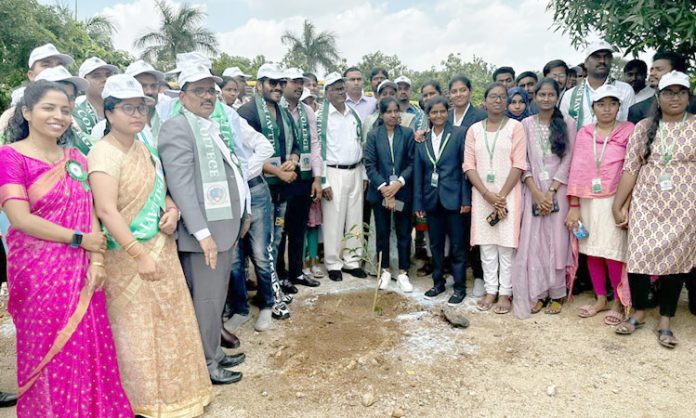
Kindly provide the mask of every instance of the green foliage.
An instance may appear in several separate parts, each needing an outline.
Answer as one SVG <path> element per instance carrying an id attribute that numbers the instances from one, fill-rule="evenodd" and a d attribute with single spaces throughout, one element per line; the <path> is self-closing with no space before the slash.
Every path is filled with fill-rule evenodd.
<path id="1" fill-rule="evenodd" d="M 107 45 L 102 45 L 90 37 L 85 28 L 85 23 L 74 20 L 68 8 L 42 5 L 35 0 L 1 0 L 0 5 L 0 63 L 0 110 L 8 107 L 11 90 L 26 82 L 27 64 L 32 49 L 46 43 L 52 43 L 60 50 L 73 56 L 76 62 L 68 69 L 75 74 L 82 61 L 91 56 L 98 56 L 106 61 L 123 69 L 132 59 L 126 51 L 115 51 Z"/>
<path id="2" fill-rule="evenodd" d="M 283 59 L 283 63 L 289 67 L 297 67 L 309 72 L 317 72 L 320 67 L 328 72 L 337 70 L 346 63 L 339 55 L 336 45 L 336 37 L 333 33 L 326 31 L 317 33 L 314 25 L 310 21 L 304 20 L 302 32 L 298 34 L 288 31 L 283 34 L 281 38 L 282 43 L 288 46 L 288 50 Z"/>
<path id="3" fill-rule="evenodd" d="M 226 53 L 222 53 L 220 56 L 212 60 L 213 72 L 216 74 L 221 75 L 226 68 L 233 67 L 239 67 L 241 71 L 252 76 L 252 78 L 255 77 L 259 67 L 268 61 L 264 55 L 258 55 L 252 59 L 240 56 L 231 56 Z"/>
<path id="4" fill-rule="evenodd" d="M 626 54 L 635 56 L 648 48 L 670 50 L 681 53 L 689 59 L 692 64 L 696 64 L 696 3 L 692 0 L 639 0 L 630 2 L 625 0 L 550 0 L 547 9 L 553 12 L 556 29 L 570 35 L 574 46 L 579 47 L 584 45 L 588 36 L 597 31 L 606 41 L 623 49 Z"/>
<path id="5" fill-rule="evenodd" d="M 387 56 L 380 50 L 364 55 L 361 60 L 356 66 L 361 70 L 365 83 L 365 89 L 370 90 L 371 89 L 369 77 L 370 72 L 375 68 L 384 68 L 388 71 L 389 76 L 392 80 L 403 74 L 407 71 L 407 67 L 402 63 L 397 55 Z"/>
<path id="6" fill-rule="evenodd" d="M 199 8 L 184 3 L 178 10 L 164 0 L 160 0 L 156 2 L 161 14 L 161 22 L 158 30 L 143 35 L 134 42 L 134 46 L 143 50 L 141 58 L 152 63 L 158 68 L 173 68 L 177 53 L 197 51 L 213 55 L 217 53 L 218 42 L 214 33 L 202 26 L 207 14 Z"/>

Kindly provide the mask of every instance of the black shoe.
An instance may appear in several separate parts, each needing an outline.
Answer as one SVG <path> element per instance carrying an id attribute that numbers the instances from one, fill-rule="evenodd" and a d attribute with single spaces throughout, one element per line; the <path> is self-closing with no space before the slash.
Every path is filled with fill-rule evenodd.
<path id="1" fill-rule="evenodd" d="M 694 315 L 696 315 L 696 278 L 688 278 L 686 284 L 688 295 L 688 301 L 689 311 Z"/>
<path id="2" fill-rule="evenodd" d="M 431 261 L 426 261 L 424 265 L 420 268 L 417 271 L 417 276 L 420 277 L 431 275 L 434 270 Z"/>
<path id="3" fill-rule="evenodd" d="M 311 287 L 316 287 L 320 286 L 321 283 L 317 280 L 311 278 L 304 274 L 294 279 L 291 279 L 292 284 L 297 285 L 301 285 Z"/>
<path id="4" fill-rule="evenodd" d="M 227 355 L 218 363 L 220 367 L 225 368 L 229 368 L 234 367 L 241 364 L 245 361 L 245 353 L 238 353 L 240 354 Z"/>
<path id="5" fill-rule="evenodd" d="M 330 270 L 328 271 L 329 279 L 335 282 L 338 282 L 343 280 L 341 271 L 339 270 Z"/>
<path id="6" fill-rule="evenodd" d="M 278 302 L 272 306 L 271 311 L 273 319 L 284 320 L 290 318 L 290 312 L 287 306 L 284 302 Z"/>
<path id="7" fill-rule="evenodd" d="M 453 294 L 449 299 L 448 301 L 448 305 L 457 305 L 459 304 L 465 299 L 466 295 L 466 291 L 464 290 L 455 290 Z"/>
<path id="8" fill-rule="evenodd" d="M 223 312 L 223 322 L 224 322 L 231 317 L 232 317 L 233 313 L 233 311 L 231 307 L 228 303 L 226 303 Z"/>
<path id="9" fill-rule="evenodd" d="M 0 392 L 0 407 L 7 407 L 16 405 L 18 397 L 18 395 L 14 393 L 2 392 Z"/>
<path id="10" fill-rule="evenodd" d="M 219 366 L 214 373 L 210 375 L 210 379 L 213 385 L 221 385 L 235 383 L 240 381 L 243 376 L 241 372 L 230 371 L 225 369 Z"/>
<path id="11" fill-rule="evenodd" d="M 445 287 L 444 284 L 440 284 L 442 285 L 434 285 L 430 290 L 426 291 L 424 296 L 427 298 L 433 298 L 439 295 L 445 291 Z"/>
<path id="12" fill-rule="evenodd" d="M 342 271 L 352 275 L 353 276 L 357 278 L 367 278 L 367 275 L 365 271 L 361 268 L 347 269 L 349 268 L 343 268 Z"/>
<path id="13" fill-rule="evenodd" d="M 221 346 L 225 348 L 229 348 L 234 349 L 240 347 L 241 343 L 239 339 L 233 334 L 229 332 L 223 327 L 221 330 Z"/>
<path id="14" fill-rule="evenodd" d="M 288 280 L 281 280 L 280 283 L 281 288 L 284 294 L 294 294 L 298 293 L 298 289 Z"/>

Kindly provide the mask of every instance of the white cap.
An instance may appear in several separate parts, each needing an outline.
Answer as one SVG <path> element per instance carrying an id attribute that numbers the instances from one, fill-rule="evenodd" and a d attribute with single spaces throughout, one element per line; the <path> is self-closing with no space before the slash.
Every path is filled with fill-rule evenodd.
<path id="1" fill-rule="evenodd" d="M 132 63 L 126 68 L 125 73 L 134 77 L 141 74 L 149 74 L 153 76 L 158 82 L 164 80 L 164 73 L 159 71 L 155 70 L 153 66 L 143 60 L 139 60 Z"/>
<path id="2" fill-rule="evenodd" d="M 54 45 L 50 43 L 45 44 L 32 50 L 29 59 L 28 63 L 30 70 L 36 62 L 43 59 L 51 57 L 58 57 L 61 61 L 63 66 L 67 66 L 71 65 L 74 61 L 73 57 L 69 55 L 60 53 Z"/>
<path id="3" fill-rule="evenodd" d="M 286 78 L 285 71 L 282 70 L 278 64 L 270 63 L 265 63 L 258 68 L 256 80 L 260 80 L 266 78 L 274 80 L 278 80 Z"/>
<path id="4" fill-rule="evenodd" d="M 300 101 L 304 101 L 306 99 L 310 97 L 312 97 L 316 98 L 316 94 L 315 96 L 308 88 L 303 88 L 303 92 L 300 98 Z"/>
<path id="5" fill-rule="evenodd" d="M 11 106 L 17 106 L 23 97 L 26 87 L 20 87 L 11 92 Z"/>
<path id="6" fill-rule="evenodd" d="M 243 73 L 240 68 L 235 66 L 236 67 L 229 67 L 224 70 L 222 76 L 231 77 L 243 77 L 247 79 L 251 78 L 251 75 Z"/>
<path id="7" fill-rule="evenodd" d="M 584 57 L 586 58 L 595 53 L 602 50 L 607 50 L 613 53 L 617 50 L 615 47 L 605 41 L 601 40 L 592 43 L 587 46 L 584 51 Z"/>
<path id="8" fill-rule="evenodd" d="M 82 78 L 96 70 L 103 68 L 109 70 L 114 74 L 118 74 L 120 71 L 116 66 L 109 64 L 97 57 L 90 57 L 83 62 L 79 69 L 78 75 Z"/>
<path id="9" fill-rule="evenodd" d="M 688 89 L 690 88 L 689 77 L 684 73 L 677 71 L 672 71 L 663 75 L 660 80 L 658 84 L 658 89 L 660 91 L 669 86 L 675 85 L 679 85 L 687 88 Z"/>
<path id="10" fill-rule="evenodd" d="M 303 71 L 298 68 L 294 67 L 292 68 L 287 68 L 285 71 L 285 77 L 289 80 L 301 79 L 308 80 L 308 78 L 304 76 Z"/>
<path id="11" fill-rule="evenodd" d="M 178 80 L 179 88 L 183 89 L 184 85 L 187 83 L 194 82 L 209 78 L 213 80 L 216 84 L 222 82 L 222 79 L 212 74 L 207 66 L 200 63 L 196 65 L 191 65 L 187 67 L 182 68 L 179 73 Z"/>
<path id="12" fill-rule="evenodd" d="M 391 87 L 397 90 L 397 86 L 395 82 L 391 81 L 392 80 L 385 79 L 378 85 L 376 93 L 379 94 L 383 88 L 387 87 Z"/>
<path id="13" fill-rule="evenodd" d="M 156 102 L 150 97 L 145 95 L 141 85 L 133 76 L 125 74 L 117 74 L 107 78 L 101 95 L 104 100 L 108 97 L 113 97 L 119 99 L 142 98 L 146 101 L 147 104 L 152 105 Z"/>
<path id="14" fill-rule="evenodd" d="M 339 81 L 345 81 L 345 78 L 340 75 L 340 74 L 336 72 L 331 72 L 333 73 L 328 74 L 325 78 L 324 86 L 325 88 Z"/>
<path id="15" fill-rule="evenodd" d="M 189 52 L 185 53 L 180 53 L 176 55 L 176 68 L 167 72 L 167 74 L 176 74 L 181 72 L 184 68 L 193 66 L 198 65 L 203 65 L 210 69 L 212 68 L 212 64 L 210 59 L 202 54 L 198 52 Z"/>
<path id="16" fill-rule="evenodd" d="M 412 85 L 411 80 L 407 77 L 402 75 L 398 77 L 394 80 L 394 82 L 395 84 L 402 83 L 408 84 L 410 86 Z"/>
<path id="17" fill-rule="evenodd" d="M 592 101 L 593 103 L 607 97 L 612 97 L 616 98 L 621 103 L 621 91 L 615 86 L 611 84 L 606 84 L 599 87 L 592 95 Z"/>
<path id="18" fill-rule="evenodd" d="M 70 73 L 66 68 L 61 65 L 51 68 L 46 69 L 36 76 L 35 80 L 45 80 L 57 82 L 58 81 L 67 81 L 73 83 L 79 91 L 84 91 L 89 87 L 89 82 L 83 78 L 74 76 L 73 77 Z"/>

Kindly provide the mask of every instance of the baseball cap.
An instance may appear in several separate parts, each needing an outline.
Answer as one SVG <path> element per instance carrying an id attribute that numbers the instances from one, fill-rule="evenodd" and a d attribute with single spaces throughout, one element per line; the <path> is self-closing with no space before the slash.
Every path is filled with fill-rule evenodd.
<path id="1" fill-rule="evenodd" d="M 265 63 L 258 68 L 256 80 L 260 80 L 266 78 L 274 80 L 278 80 L 286 78 L 285 70 L 284 72 L 278 64 L 270 63 Z"/>
<path id="2" fill-rule="evenodd" d="M 685 73 L 677 71 L 672 71 L 663 75 L 660 80 L 658 84 L 658 90 L 662 90 L 667 87 L 674 85 L 679 85 L 687 88 L 688 89 L 690 88 L 689 77 Z"/>
<path id="3" fill-rule="evenodd" d="M 210 78 L 216 83 L 222 82 L 221 78 L 211 74 L 209 67 L 200 63 L 195 65 L 190 65 L 181 69 L 178 78 L 178 83 L 181 89 L 187 83 L 194 82 L 209 78 Z"/>
<path id="4" fill-rule="evenodd" d="M 104 68 L 110 70 L 114 74 L 120 73 L 119 69 L 115 66 L 107 63 L 101 59 L 93 56 L 85 60 L 80 67 L 78 73 L 79 77 L 83 78 L 87 75 L 98 69 Z"/>
<path id="5" fill-rule="evenodd" d="M 176 55 L 176 68 L 167 72 L 167 74 L 176 74 L 182 72 L 183 68 L 194 66 L 199 64 L 205 66 L 209 69 L 213 67 L 210 59 L 202 54 L 198 52 L 188 52 L 186 53 L 180 53 Z"/>
<path id="6" fill-rule="evenodd" d="M 102 94 L 102 98 L 113 97 L 119 99 L 142 98 L 150 105 L 154 105 L 154 100 L 150 97 L 145 95 L 141 85 L 133 76 L 126 74 L 117 74 L 110 77 L 106 80 Z"/>
<path id="7" fill-rule="evenodd" d="M 26 87 L 23 86 L 16 89 L 12 91 L 11 96 L 11 106 L 17 106 L 22 99 L 25 91 Z"/>
<path id="8" fill-rule="evenodd" d="M 235 66 L 236 67 L 229 67 L 224 70 L 222 76 L 231 77 L 243 77 L 247 79 L 251 78 L 251 75 L 243 73 L 240 68 Z"/>
<path id="9" fill-rule="evenodd" d="M 378 85 L 376 93 L 379 94 L 382 90 L 383 88 L 387 87 L 391 87 L 395 90 L 397 90 L 397 86 L 395 82 L 391 81 L 392 80 L 385 79 Z"/>
<path id="10" fill-rule="evenodd" d="M 593 103 L 607 97 L 614 97 L 621 102 L 621 92 L 618 88 L 611 84 L 606 84 L 599 87 L 592 95 L 592 99 Z"/>
<path id="11" fill-rule="evenodd" d="M 43 59 L 51 57 L 58 57 L 61 61 L 63 66 L 68 66 L 74 62 L 73 57 L 69 55 L 60 53 L 54 45 L 49 43 L 43 45 L 32 50 L 29 59 L 28 63 L 30 70 L 36 62 Z"/>
<path id="12" fill-rule="evenodd" d="M 164 73 L 159 71 L 155 70 L 153 66 L 143 60 L 139 60 L 132 63 L 126 68 L 125 73 L 134 77 L 141 74 L 149 74 L 153 76 L 158 82 L 164 80 Z"/>
<path id="13" fill-rule="evenodd" d="M 316 94 L 315 96 L 308 88 L 303 88 L 303 92 L 300 98 L 300 101 L 304 101 L 306 99 L 310 97 L 312 97 L 316 98 Z"/>
<path id="14" fill-rule="evenodd" d="M 394 80 L 394 82 L 395 84 L 402 83 L 408 84 L 410 86 L 412 85 L 411 80 L 407 77 L 402 75 L 398 77 Z"/>
<path id="15" fill-rule="evenodd" d="M 340 75 L 340 74 L 336 72 L 332 72 L 325 77 L 324 88 L 328 87 L 333 84 L 339 81 L 345 81 L 345 78 Z"/>
<path id="16" fill-rule="evenodd" d="M 83 78 L 74 76 L 73 77 L 70 73 L 63 65 L 50 68 L 43 71 L 37 76 L 36 76 L 35 80 L 45 80 L 57 82 L 58 81 L 67 81 L 72 83 L 76 86 L 79 91 L 84 91 L 89 87 L 89 82 Z"/>
<path id="17" fill-rule="evenodd" d="M 285 78 L 286 78 L 290 80 L 301 79 L 308 80 L 308 78 L 304 76 L 303 72 L 298 68 L 289 68 L 285 70 Z"/>
<path id="18" fill-rule="evenodd" d="M 613 46 L 605 41 L 601 40 L 592 43 L 587 46 L 584 51 L 584 57 L 586 58 L 595 53 L 602 50 L 607 50 L 615 53 L 617 49 Z"/>

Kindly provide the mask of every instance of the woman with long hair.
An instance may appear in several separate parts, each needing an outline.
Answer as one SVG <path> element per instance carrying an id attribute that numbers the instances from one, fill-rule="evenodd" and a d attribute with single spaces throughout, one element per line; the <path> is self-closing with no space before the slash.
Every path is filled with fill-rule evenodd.
<path id="1" fill-rule="evenodd" d="M 105 295 L 102 286 L 106 277 L 104 265 L 105 238 L 93 209 L 91 188 L 87 182 L 87 162 L 78 150 L 61 148 L 62 139 L 72 122 L 69 100 L 64 88 L 57 83 L 41 80 L 28 86 L 9 126 L 9 144 L 0 148 L 0 202 L 11 223 L 7 237 L 8 250 L 7 257 L 9 296 L 8 308 L 17 331 L 17 375 L 19 390 L 18 417 L 78 416 L 83 417 L 132 417 L 133 413 L 122 387 L 111 330 L 106 313 Z"/>

